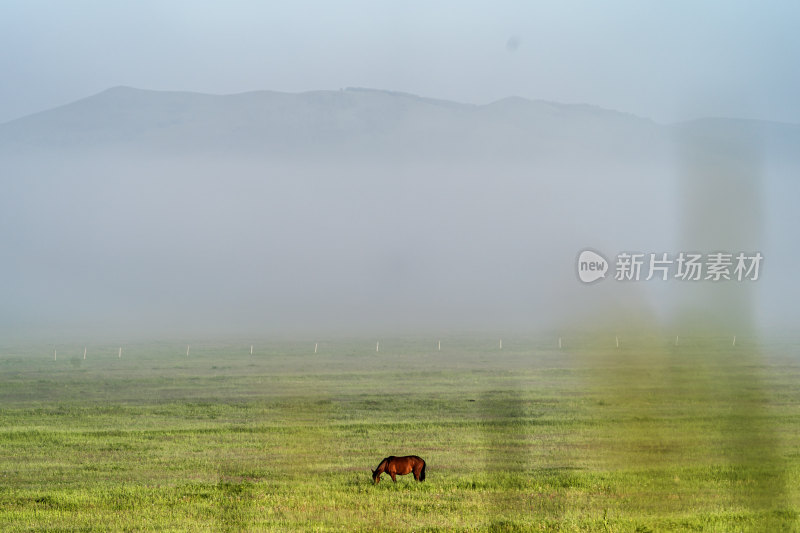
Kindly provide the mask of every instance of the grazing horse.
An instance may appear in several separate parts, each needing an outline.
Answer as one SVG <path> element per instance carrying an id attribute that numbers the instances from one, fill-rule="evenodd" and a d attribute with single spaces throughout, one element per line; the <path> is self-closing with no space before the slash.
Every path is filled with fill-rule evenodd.
<path id="1" fill-rule="evenodd" d="M 372 477 L 375 484 L 379 483 L 382 472 L 388 473 L 391 477 L 393 482 L 396 482 L 396 475 L 406 475 L 413 472 L 415 480 L 420 481 L 425 481 L 425 470 L 426 464 L 424 460 L 417 456 L 416 455 L 400 457 L 390 456 L 383 459 L 379 464 L 376 470 L 372 471 Z"/>

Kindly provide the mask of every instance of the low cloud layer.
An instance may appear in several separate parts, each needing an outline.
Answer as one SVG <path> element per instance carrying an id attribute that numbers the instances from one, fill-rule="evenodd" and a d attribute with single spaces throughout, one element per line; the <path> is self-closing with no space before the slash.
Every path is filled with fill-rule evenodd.
<path id="1" fill-rule="evenodd" d="M 686 210 L 704 179 L 720 190 L 720 202 L 730 194 L 727 173 L 745 151 L 758 160 L 758 180 L 750 184 L 758 227 L 746 244 L 763 248 L 769 270 L 751 293 L 755 316 L 776 324 L 788 314 L 789 269 L 784 269 L 794 211 L 786 200 L 797 187 L 790 175 L 798 169 L 798 128 L 753 122 L 699 122 L 667 127 L 640 118 L 584 106 L 562 106 L 513 98 L 487 106 L 471 106 L 376 91 L 353 90 L 294 95 L 263 93 L 225 97 L 117 89 L 69 106 L 0 126 L 4 182 L 2 247 L 6 250 L 2 316 L 6 333 L 93 335 L 104 331 L 140 336 L 271 334 L 359 333 L 466 329 L 535 330 L 606 315 L 609 309 L 646 309 L 666 321 L 679 304 L 673 293 L 677 282 L 626 284 L 609 280 L 587 288 L 576 279 L 577 252 L 588 246 L 611 255 L 621 251 L 676 252 L 697 224 L 699 233 L 714 220 L 690 220 Z M 739 131 L 746 144 L 730 154 L 718 151 L 720 140 Z M 686 143 L 695 154 L 717 149 L 712 158 L 687 157 Z"/>

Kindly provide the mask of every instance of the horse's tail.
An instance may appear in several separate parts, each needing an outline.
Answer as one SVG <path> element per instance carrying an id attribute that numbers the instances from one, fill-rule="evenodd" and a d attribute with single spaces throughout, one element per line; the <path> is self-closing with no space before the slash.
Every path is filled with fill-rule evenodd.
<path id="1" fill-rule="evenodd" d="M 426 476 L 425 472 L 426 464 L 424 460 L 422 462 L 423 464 L 419 479 L 419 481 L 424 481 Z"/>

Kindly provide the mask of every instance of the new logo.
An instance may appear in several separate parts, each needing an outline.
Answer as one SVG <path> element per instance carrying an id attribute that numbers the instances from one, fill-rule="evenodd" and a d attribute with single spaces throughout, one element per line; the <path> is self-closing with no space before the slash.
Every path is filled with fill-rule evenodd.
<path id="1" fill-rule="evenodd" d="M 609 267 L 608 261 L 600 254 L 592 250 L 582 250 L 578 257 L 577 268 L 578 278 L 585 283 L 591 283 L 600 279 L 604 279 Z"/>

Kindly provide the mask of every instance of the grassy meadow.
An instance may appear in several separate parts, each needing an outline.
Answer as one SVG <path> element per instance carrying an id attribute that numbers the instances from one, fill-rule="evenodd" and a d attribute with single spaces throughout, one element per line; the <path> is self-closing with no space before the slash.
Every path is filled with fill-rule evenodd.
<path id="1" fill-rule="evenodd" d="M 800 503 L 800 343 L 766 344 L 710 337 L 680 340 L 652 337 L 621 340 L 619 349 L 612 338 L 566 338 L 560 351 L 554 339 L 504 339 L 502 351 L 494 339 L 443 338 L 440 352 L 435 340 L 384 339 L 377 354 L 374 339 L 322 342 L 314 355 L 314 341 L 264 342 L 255 346 L 219 343 L 185 345 L 162 343 L 127 345 L 118 358 L 118 345 L 89 345 L 85 361 L 82 345 L 53 346 L 3 346 L 0 355 L 0 531 L 633 531 L 797 531 Z M 384 456 L 418 454 L 427 461 L 427 481 L 417 484 L 410 475 L 372 485 L 370 472 Z"/>

